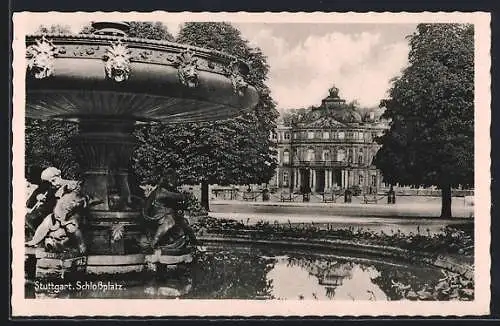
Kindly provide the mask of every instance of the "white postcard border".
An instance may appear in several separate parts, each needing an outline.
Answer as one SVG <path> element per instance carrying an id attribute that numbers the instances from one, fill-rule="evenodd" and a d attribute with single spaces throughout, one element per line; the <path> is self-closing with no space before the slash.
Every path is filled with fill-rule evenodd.
<path id="1" fill-rule="evenodd" d="M 405 301 L 383 302 L 366 302 L 290 300 L 285 301 L 217 300 L 105 299 L 24 299 L 24 238 L 23 234 L 24 212 L 24 156 L 25 48 L 23 23 L 35 15 L 47 15 L 47 13 L 14 13 L 13 22 L 13 118 L 12 122 L 13 140 L 13 165 L 12 276 L 12 316 L 19 316 L 256 316 L 427 316 L 459 316 L 488 314 L 490 302 L 490 212 L 491 205 L 490 184 L 490 151 L 491 147 L 490 134 L 490 79 L 491 54 L 490 14 L 478 12 L 472 13 L 320 13 L 187 13 L 168 13 L 155 11 L 150 13 L 101 13 L 64 13 L 50 12 L 49 15 L 66 15 L 70 20 L 73 14 L 87 16 L 89 21 L 104 17 L 110 20 L 157 20 L 160 15 L 162 20 L 183 21 L 227 21 L 272 23 L 276 22 L 351 23 L 405 23 L 428 22 L 451 22 L 474 23 L 475 29 L 475 209 L 475 300 L 470 302 L 421 302 Z"/>

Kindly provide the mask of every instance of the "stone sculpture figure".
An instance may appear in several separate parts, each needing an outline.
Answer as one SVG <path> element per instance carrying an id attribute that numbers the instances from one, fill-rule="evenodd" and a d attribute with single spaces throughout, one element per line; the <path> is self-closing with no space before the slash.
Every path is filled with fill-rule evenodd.
<path id="1" fill-rule="evenodd" d="M 145 219 L 156 224 L 156 228 L 151 245 L 154 248 L 158 248 L 162 243 L 172 244 L 183 238 L 189 242 L 195 242 L 195 235 L 188 222 L 183 215 L 183 203 L 186 197 L 177 191 L 175 176 L 173 170 L 169 170 L 164 178 L 156 186 L 150 185 L 140 186 L 144 191 L 146 198 L 143 213 Z M 181 241 L 179 246 L 183 246 L 185 243 Z"/>
<path id="2" fill-rule="evenodd" d="M 127 46 L 123 44 L 119 41 L 119 42 L 111 44 L 111 48 L 108 49 L 104 58 L 105 60 L 105 69 L 107 77 L 117 82 L 120 82 L 128 80 L 130 73 L 130 57 L 131 59 L 130 51 Z"/>
<path id="3" fill-rule="evenodd" d="M 43 245 L 47 251 L 54 252 L 62 252 L 73 247 L 70 242 L 73 242 L 75 248 L 81 253 L 85 253 L 86 248 L 80 226 L 84 211 L 88 207 L 89 199 L 81 193 L 81 187 L 80 182 L 72 180 L 66 180 L 61 177 L 61 171 L 53 167 L 49 167 L 42 172 L 41 179 L 50 182 L 57 190 L 55 194 L 56 202 L 53 210 L 38 226 L 33 237 L 26 245 L 31 246 L 36 246 L 43 242 Z"/>
<path id="4" fill-rule="evenodd" d="M 56 202 L 55 194 L 56 190 L 51 183 L 45 180 L 40 180 L 33 186 L 35 187 L 27 199 L 26 204 L 27 212 L 25 218 L 25 234 L 27 240 L 32 238 L 37 228 L 48 214 L 49 215 L 54 209 Z"/>
<path id="5" fill-rule="evenodd" d="M 192 51 L 187 50 L 178 55 L 175 63 L 178 69 L 178 77 L 180 82 L 185 86 L 189 88 L 197 87 L 199 83 L 198 78 L 198 74 L 197 69 L 198 59 L 194 55 Z"/>

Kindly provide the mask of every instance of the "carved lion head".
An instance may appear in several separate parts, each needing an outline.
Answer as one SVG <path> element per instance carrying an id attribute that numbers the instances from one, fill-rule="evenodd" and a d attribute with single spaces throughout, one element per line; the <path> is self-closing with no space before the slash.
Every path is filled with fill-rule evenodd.
<path id="1" fill-rule="evenodd" d="M 32 45 L 27 49 L 28 65 L 30 72 L 35 78 L 40 79 L 50 76 L 53 72 L 54 68 L 54 58 L 56 54 L 56 47 L 49 41 L 44 38 L 43 36 L 41 40 L 36 40 L 36 44 Z"/>
<path id="2" fill-rule="evenodd" d="M 105 67 L 106 73 L 108 78 L 115 80 L 116 82 L 120 82 L 128 79 L 130 74 L 130 51 L 125 45 L 120 42 L 116 43 L 113 43 L 110 49 L 108 49 L 105 58 L 106 62 Z"/>

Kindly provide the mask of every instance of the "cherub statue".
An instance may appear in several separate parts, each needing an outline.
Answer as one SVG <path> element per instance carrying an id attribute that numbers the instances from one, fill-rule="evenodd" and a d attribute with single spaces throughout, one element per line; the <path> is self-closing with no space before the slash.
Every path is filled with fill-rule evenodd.
<path id="1" fill-rule="evenodd" d="M 146 220 L 156 224 L 156 228 L 151 245 L 155 249 L 163 242 L 172 243 L 184 236 L 186 237 L 188 241 L 195 242 L 196 240 L 194 233 L 183 214 L 183 209 L 184 195 L 177 191 L 177 183 L 175 173 L 173 169 L 169 169 L 163 179 L 156 185 L 147 184 L 142 186 L 146 200 L 143 211 L 143 215 Z"/>
<path id="2" fill-rule="evenodd" d="M 59 252 L 69 248 L 70 246 L 69 242 L 73 240 L 80 253 L 84 253 L 86 249 L 80 226 L 84 211 L 88 206 L 90 201 L 88 197 L 83 195 L 81 191 L 81 183 L 78 181 L 62 179 L 61 175 L 61 171 L 53 167 L 49 167 L 42 172 L 41 179 L 50 182 L 57 190 L 55 194 L 56 203 L 51 214 L 47 215 L 37 228 L 34 235 L 31 240 L 25 244 L 29 246 L 36 246 L 43 242 L 44 247 L 49 251 Z"/>
<path id="3" fill-rule="evenodd" d="M 37 228 L 47 215 L 53 212 L 56 202 L 55 193 L 57 189 L 49 182 L 41 179 L 39 174 L 38 177 L 34 177 L 34 183 L 30 183 L 31 190 L 26 202 L 26 206 L 27 210 L 25 218 L 25 231 L 26 241 L 32 238 Z"/>

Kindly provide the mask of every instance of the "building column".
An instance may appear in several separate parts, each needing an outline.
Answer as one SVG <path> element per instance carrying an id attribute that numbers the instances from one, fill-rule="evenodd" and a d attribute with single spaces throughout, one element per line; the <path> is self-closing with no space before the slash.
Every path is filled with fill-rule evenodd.
<path id="1" fill-rule="evenodd" d="M 325 182 L 324 180 L 325 189 L 331 188 L 329 186 L 329 170 L 325 170 Z"/>
<path id="2" fill-rule="evenodd" d="M 312 187 L 311 185 L 312 192 L 315 192 L 316 190 L 316 170 L 314 169 L 312 169 Z"/>
<path id="3" fill-rule="evenodd" d="M 309 180 L 308 182 L 309 188 L 313 189 L 312 188 L 312 169 L 309 169 Z"/>
<path id="4" fill-rule="evenodd" d="M 296 169 L 291 169 L 291 182 L 294 188 L 296 187 Z"/>
<path id="5" fill-rule="evenodd" d="M 345 172 L 342 168 L 341 173 L 341 179 L 339 180 L 340 182 L 340 188 L 344 188 L 345 182 Z"/>
<path id="6" fill-rule="evenodd" d="M 298 168 L 294 170 L 296 170 L 295 176 L 296 174 L 296 186 L 295 186 L 297 190 L 299 190 L 301 186 L 301 180 L 300 169 Z"/>

